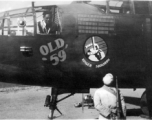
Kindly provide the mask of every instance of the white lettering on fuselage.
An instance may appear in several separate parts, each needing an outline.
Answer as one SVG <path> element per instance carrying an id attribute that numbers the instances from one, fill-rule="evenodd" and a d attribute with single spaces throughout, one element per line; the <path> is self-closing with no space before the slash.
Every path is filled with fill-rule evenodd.
<path id="1" fill-rule="evenodd" d="M 50 42 L 46 45 L 42 45 L 40 48 L 40 53 L 44 56 L 48 56 L 50 52 L 50 54 L 53 52 L 57 51 L 59 49 L 64 47 L 64 44 L 65 46 L 65 48 L 59 51 L 58 52 L 51 55 L 50 55 L 50 59 L 48 60 L 52 61 L 52 65 L 56 65 L 60 62 L 61 62 L 65 61 L 66 57 L 66 52 L 63 50 L 65 49 L 69 46 L 67 44 L 65 45 L 64 40 L 60 38 L 55 40 L 54 41 L 54 42 L 56 46 L 54 47 L 53 48 L 52 42 Z M 42 58 L 43 61 L 47 61 L 48 59 L 45 57 Z"/>
<path id="2" fill-rule="evenodd" d="M 110 59 L 107 59 L 104 63 L 97 65 L 96 64 L 96 68 L 99 68 L 105 66 L 108 62 L 109 64 Z"/>
<path id="3" fill-rule="evenodd" d="M 92 67 L 92 64 L 88 63 L 84 58 L 82 60 L 86 66 L 91 67 Z"/>

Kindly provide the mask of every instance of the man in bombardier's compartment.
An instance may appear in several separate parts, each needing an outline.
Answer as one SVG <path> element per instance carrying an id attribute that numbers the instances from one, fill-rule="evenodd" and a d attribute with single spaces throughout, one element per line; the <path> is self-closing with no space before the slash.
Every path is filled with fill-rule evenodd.
<path id="1" fill-rule="evenodd" d="M 53 22 L 52 17 L 50 12 L 45 11 L 44 13 L 43 11 L 43 19 L 42 20 L 38 22 L 38 27 L 40 35 L 41 34 L 55 34 L 58 29 L 57 24 Z"/>

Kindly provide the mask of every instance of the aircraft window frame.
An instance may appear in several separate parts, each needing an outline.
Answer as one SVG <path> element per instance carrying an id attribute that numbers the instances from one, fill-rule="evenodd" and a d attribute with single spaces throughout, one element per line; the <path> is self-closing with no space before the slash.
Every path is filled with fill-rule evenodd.
<path id="1" fill-rule="evenodd" d="M 55 33 L 48 33 L 50 34 L 44 33 L 40 33 L 40 31 L 38 27 L 37 30 L 36 35 L 57 35 L 61 34 L 62 30 L 61 27 L 62 29 L 61 24 L 60 17 L 59 8 L 57 6 L 53 5 L 54 6 L 40 6 L 36 8 L 35 9 L 37 26 L 38 26 L 38 22 L 42 21 L 43 19 L 43 12 L 50 12 L 51 16 L 52 16 L 51 21 L 51 23 L 55 23 L 57 26 L 57 31 L 56 29 Z M 41 16 L 41 20 L 40 18 Z"/>
<path id="2" fill-rule="evenodd" d="M 12 16 L 21 14 L 26 13 L 26 12 L 28 8 L 22 8 L 24 9 L 20 9 L 9 11 L 9 15 Z"/>
<path id="3" fill-rule="evenodd" d="M 51 8 L 53 9 L 53 12 L 50 14 L 53 14 L 53 21 L 58 23 L 57 26 L 58 24 L 58 29 L 56 31 L 55 35 L 59 34 L 61 34 L 62 29 L 61 25 L 60 14 L 58 9 L 59 9 L 56 5 L 53 5 L 49 6 L 41 6 L 31 7 L 19 9 L 7 11 L 0 13 L 1 17 L 0 15 L 0 19 L 2 22 L 1 29 L 1 33 L 0 35 L 7 36 L 27 36 L 27 34 L 18 35 L 15 33 L 11 34 L 11 29 L 19 26 L 16 25 L 18 24 L 12 25 L 12 19 L 22 18 L 26 18 L 31 17 L 32 25 L 30 26 L 30 25 L 25 26 L 26 28 L 29 27 L 33 27 L 33 31 L 31 35 L 29 36 L 33 36 L 38 35 L 37 30 L 37 21 L 36 14 L 37 12 L 44 12 L 44 10 L 42 11 L 41 10 L 40 8 L 46 9 Z M 29 21 L 27 21 L 23 19 L 23 21 L 21 21 L 26 23 Z M 46 34 L 49 35 L 53 35 L 55 34 Z M 14 29 L 13 31 L 15 31 Z"/>
<path id="4" fill-rule="evenodd" d="M 34 28 L 35 28 L 34 23 L 34 19 L 33 12 L 31 7 L 27 8 L 23 8 L 25 12 L 22 13 L 17 11 L 19 10 L 19 11 L 23 9 L 18 9 L 10 11 L 8 11 L 4 12 L 4 13 L 3 17 L 0 18 L 0 20 L 1 18 L 3 22 L 2 25 L 3 23 L 2 28 L 2 34 L 0 35 L 9 36 L 34 36 Z M 27 20 L 23 21 L 18 21 L 18 19 L 23 18 L 27 18 L 30 17 L 33 19 L 31 20 L 30 21 L 32 21 L 32 25 L 28 25 L 27 26 L 27 22 L 29 24 L 29 21 L 26 21 Z M 33 29 L 33 31 L 31 30 L 33 32 L 29 32 L 28 30 L 28 27 L 34 27 L 31 29 Z M 15 19 L 17 20 L 13 22 L 16 22 L 14 23 L 16 24 L 12 25 L 12 21 L 10 20 Z M 20 23 L 18 22 L 22 22 L 26 25 L 24 26 L 20 26 Z M 21 33 L 23 34 L 15 34 L 19 31 L 26 31 Z M 10 30 L 13 28 L 18 28 L 15 30 Z M 21 30 L 18 29 L 21 28 Z M 29 11 L 30 10 L 32 11 Z"/>
<path id="5" fill-rule="evenodd" d="M 2 35 L 7 36 L 9 34 L 9 30 L 8 21 L 9 18 L 5 18 L 4 20 L 3 18 L 3 24 Z"/>
<path id="6" fill-rule="evenodd" d="M 3 22 L 3 19 L 0 19 L 0 35 L 2 35 Z"/>
<path id="7" fill-rule="evenodd" d="M 17 22 L 16 26 L 14 23 L 13 26 L 11 23 L 10 28 L 10 34 L 13 35 L 14 35 L 14 31 L 16 34 L 16 36 L 34 36 L 34 21 L 33 16 L 25 16 L 27 17 L 21 16 L 23 17 L 19 16 L 21 17 L 15 17 L 9 18 L 11 19 L 9 20 L 14 22 L 15 20 L 15 23 Z M 23 25 L 24 26 L 20 26 L 18 22 L 20 22 L 20 20 L 26 21 L 25 22 L 25 26 Z"/>
<path id="8" fill-rule="evenodd" d="M 112 14 L 117 14 L 130 15 L 131 13 L 131 9 L 130 2 L 127 0 L 121 0 L 123 1 L 118 0 L 112 1 L 114 0 L 109 0 L 108 3 L 109 9 L 109 13 Z"/>
<path id="9" fill-rule="evenodd" d="M 95 6 L 99 8 L 101 12 L 106 13 L 106 0 L 104 1 L 105 0 L 101 1 L 92 1 L 87 4 Z"/>

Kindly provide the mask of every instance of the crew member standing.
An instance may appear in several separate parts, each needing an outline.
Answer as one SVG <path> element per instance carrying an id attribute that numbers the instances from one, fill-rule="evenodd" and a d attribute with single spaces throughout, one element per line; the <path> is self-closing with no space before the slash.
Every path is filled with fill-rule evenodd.
<path id="1" fill-rule="evenodd" d="M 116 119 L 117 113 L 116 115 L 117 111 L 117 97 L 116 88 L 112 87 L 111 86 L 114 80 L 113 74 L 109 73 L 107 74 L 103 77 L 103 81 L 104 85 L 100 88 L 95 91 L 94 98 L 94 104 L 95 108 L 99 113 L 99 119 L 105 120 L 112 119 Z M 120 99 L 122 108 L 122 112 L 124 116 L 125 118 L 126 116 L 126 108 L 124 99 L 122 95 L 120 93 Z"/>

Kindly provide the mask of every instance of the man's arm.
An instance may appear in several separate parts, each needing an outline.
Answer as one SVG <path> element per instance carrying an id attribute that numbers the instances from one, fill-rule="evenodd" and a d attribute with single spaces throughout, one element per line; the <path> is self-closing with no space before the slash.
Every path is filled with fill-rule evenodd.
<path id="1" fill-rule="evenodd" d="M 98 92 L 96 91 L 94 95 L 94 106 L 99 112 L 99 113 L 105 117 L 106 117 L 111 113 L 110 109 L 103 105 L 101 102 L 102 101 Z M 101 92 L 100 94 L 102 94 Z"/>

